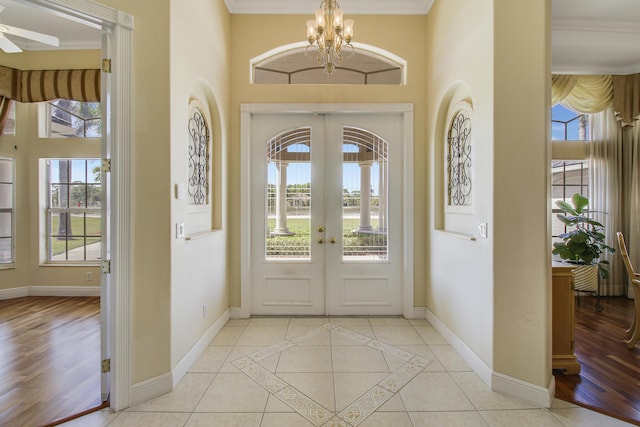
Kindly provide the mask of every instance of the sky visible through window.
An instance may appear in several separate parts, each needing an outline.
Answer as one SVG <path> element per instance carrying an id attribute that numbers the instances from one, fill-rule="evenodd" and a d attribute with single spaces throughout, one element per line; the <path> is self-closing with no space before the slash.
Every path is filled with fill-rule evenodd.
<path id="1" fill-rule="evenodd" d="M 99 159 L 90 159 L 86 162 L 85 159 L 67 159 L 71 161 L 71 175 L 69 178 L 69 182 L 80 182 L 95 183 L 99 182 L 99 170 L 94 172 L 95 168 L 99 167 L 101 163 Z M 55 160 L 50 162 L 50 175 L 53 182 L 58 182 L 60 161 L 60 160 Z"/>
<path id="2" fill-rule="evenodd" d="M 552 140 L 579 140 L 579 124 L 580 120 L 577 118 L 582 114 L 573 111 L 560 104 L 558 104 L 552 107 Z M 565 127 L 566 129 L 566 138 L 565 135 Z"/>
<path id="3" fill-rule="evenodd" d="M 338 165 L 333 165 L 329 164 L 325 166 L 325 173 L 343 173 L 343 187 L 351 192 L 356 191 L 360 191 L 360 169 L 358 163 L 342 163 Z M 310 171 L 311 165 L 306 162 L 296 162 L 290 161 L 287 168 L 287 181 L 288 185 L 303 184 L 309 183 Z M 371 168 L 371 184 L 374 194 L 378 195 L 379 187 L 379 165 L 375 162 Z M 274 162 L 269 162 L 268 169 L 269 182 L 276 183 L 277 170 Z M 288 152 L 309 152 L 309 148 L 301 144 L 295 144 L 288 148 Z M 343 152 L 357 152 L 358 148 L 352 144 L 343 144 Z M 343 167 L 342 172 L 335 168 Z"/>

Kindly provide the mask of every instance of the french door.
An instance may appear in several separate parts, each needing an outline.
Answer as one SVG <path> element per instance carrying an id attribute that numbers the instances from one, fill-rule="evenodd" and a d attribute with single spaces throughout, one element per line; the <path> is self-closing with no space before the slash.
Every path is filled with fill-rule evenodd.
<path id="1" fill-rule="evenodd" d="M 251 119 L 250 166 L 250 237 L 251 314 L 327 315 L 381 315 L 402 314 L 403 285 L 402 280 L 403 239 L 402 222 L 403 193 L 402 118 L 400 114 L 358 114 L 352 113 L 310 114 L 255 114 Z"/>

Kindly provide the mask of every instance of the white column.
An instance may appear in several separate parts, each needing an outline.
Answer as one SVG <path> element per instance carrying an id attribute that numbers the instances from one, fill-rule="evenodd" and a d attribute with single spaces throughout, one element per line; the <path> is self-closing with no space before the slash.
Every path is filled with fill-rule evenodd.
<path id="1" fill-rule="evenodd" d="M 274 230 L 274 234 L 279 235 L 287 235 L 291 234 L 287 226 L 287 202 L 286 198 L 287 192 L 287 169 L 288 163 L 284 162 L 276 162 L 277 175 L 276 198 L 276 226 Z"/>
<path id="2" fill-rule="evenodd" d="M 371 220 L 371 169 L 372 161 L 359 162 L 361 176 L 360 185 L 361 183 L 360 194 L 360 223 L 358 229 L 359 232 L 368 232 L 372 231 Z"/>
<path id="3" fill-rule="evenodd" d="M 388 169 L 388 165 L 386 160 L 379 160 L 379 190 L 378 213 L 379 217 L 378 226 L 378 231 L 385 232 L 387 231 L 387 222 L 386 218 L 387 210 L 387 195 L 388 175 L 387 177 Z"/>

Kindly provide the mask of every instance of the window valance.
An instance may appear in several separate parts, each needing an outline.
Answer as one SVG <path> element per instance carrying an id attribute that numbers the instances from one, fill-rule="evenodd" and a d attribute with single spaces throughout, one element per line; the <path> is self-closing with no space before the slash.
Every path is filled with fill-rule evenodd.
<path id="1" fill-rule="evenodd" d="M 561 103 L 577 112 L 593 114 L 613 107 L 617 118 L 623 127 L 631 125 L 640 118 L 640 74 L 633 74 L 629 75 L 552 75 L 552 106 Z"/>
<path id="2" fill-rule="evenodd" d="M 633 74 L 621 76 L 613 76 L 614 94 L 614 109 L 617 119 L 621 121 L 624 125 L 629 125 L 640 118 L 640 74 Z"/>
<path id="3" fill-rule="evenodd" d="M 53 99 L 67 99 L 85 102 L 100 102 L 101 69 L 38 70 L 21 70 L 0 66 L 0 96 L 26 103 L 47 101 Z"/>

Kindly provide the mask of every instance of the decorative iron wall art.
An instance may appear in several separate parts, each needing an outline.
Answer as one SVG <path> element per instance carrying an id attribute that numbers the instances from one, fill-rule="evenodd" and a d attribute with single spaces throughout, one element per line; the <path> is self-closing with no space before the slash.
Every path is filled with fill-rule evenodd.
<path id="1" fill-rule="evenodd" d="M 461 108 L 454 113 L 450 123 L 447 138 L 447 205 L 451 207 L 467 207 L 472 205 L 472 183 L 471 132 L 471 120 L 469 108 Z"/>
<path id="2" fill-rule="evenodd" d="M 188 131 L 189 135 L 188 158 L 188 189 L 189 205 L 204 206 L 209 204 L 210 172 L 210 136 L 211 134 L 205 108 L 196 98 L 190 102 L 189 108 Z"/>

